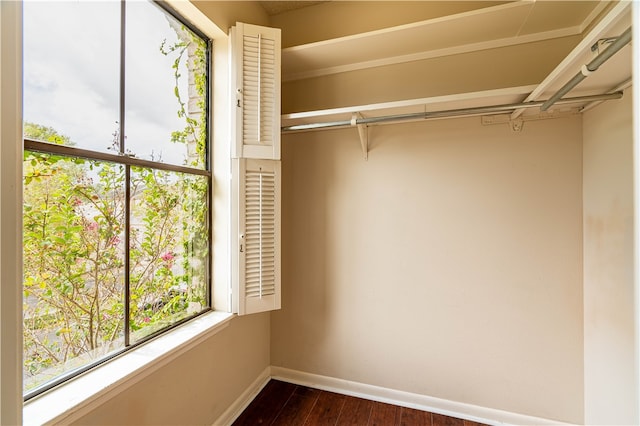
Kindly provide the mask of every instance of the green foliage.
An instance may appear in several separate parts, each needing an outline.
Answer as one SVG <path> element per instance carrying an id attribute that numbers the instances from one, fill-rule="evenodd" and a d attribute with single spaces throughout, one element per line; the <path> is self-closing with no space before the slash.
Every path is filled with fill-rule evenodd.
<path id="1" fill-rule="evenodd" d="M 170 46 L 164 40 L 160 47 L 160 52 L 166 56 L 175 55 L 172 65 L 173 75 L 175 81 L 174 94 L 178 103 L 178 117 L 185 119 L 185 128 L 172 132 L 171 142 L 186 144 L 195 143 L 195 158 L 190 161 L 188 165 L 195 167 L 205 167 L 207 139 L 207 106 L 206 102 L 207 82 L 207 43 L 182 26 L 178 34 L 180 40 Z M 179 71 L 181 62 L 187 60 L 187 68 L 193 80 L 194 89 L 196 96 L 196 112 L 187 110 L 186 103 L 183 99 L 179 89 L 179 83 L 182 76 Z"/>
<path id="2" fill-rule="evenodd" d="M 125 171 L 123 166 L 98 161 L 83 161 L 46 154 L 27 152 L 24 160 L 25 180 L 23 217 L 25 374 L 35 377 L 50 368 L 63 369 L 74 359 L 93 359 L 124 345 L 125 209 Z M 130 284 L 130 327 L 135 341 L 205 307 L 207 303 L 204 270 L 207 254 L 206 219 L 200 213 L 206 210 L 206 178 L 144 168 L 133 167 L 131 174 L 131 202 L 129 258 Z M 27 378 L 28 385 L 36 385 L 37 381 Z"/>
<path id="3" fill-rule="evenodd" d="M 23 133 L 25 138 L 33 139 L 39 141 L 52 143 L 62 145 L 74 145 L 68 136 L 60 134 L 53 128 L 29 122 L 25 122 L 23 125 Z"/>
<path id="4" fill-rule="evenodd" d="M 30 374 L 34 375 L 44 369 L 62 364 L 114 341 L 122 329 L 122 316 L 113 305 L 122 302 L 122 280 L 123 260 L 118 242 L 122 233 L 123 209 L 123 167 L 102 163 L 100 184 L 95 185 L 87 173 L 89 167 L 85 162 L 51 155 L 27 152 L 24 164 L 25 178 L 23 217 L 24 284 L 24 350 L 25 366 Z"/>

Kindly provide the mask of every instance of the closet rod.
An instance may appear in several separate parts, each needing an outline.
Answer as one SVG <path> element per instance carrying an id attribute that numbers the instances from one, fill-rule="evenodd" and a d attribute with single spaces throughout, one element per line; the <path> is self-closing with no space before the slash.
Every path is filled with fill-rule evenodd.
<path id="1" fill-rule="evenodd" d="M 581 71 L 578 73 L 552 96 L 541 106 L 541 111 L 545 111 L 581 82 L 589 75 L 594 72 L 605 62 L 630 42 L 632 37 L 632 30 L 630 26 L 623 34 L 616 38 L 614 42 L 588 64 L 582 66 Z"/>
<path id="2" fill-rule="evenodd" d="M 518 109 L 533 108 L 542 106 L 545 101 L 531 101 L 529 102 L 477 107 L 447 110 L 391 115 L 387 116 L 354 118 L 347 120 L 294 125 L 281 127 L 281 132 L 288 132 L 361 125 L 421 119 L 428 119 L 495 114 L 503 112 L 508 112 Z M 558 100 L 556 104 L 561 105 L 566 104 L 620 99 L 623 95 L 623 91 L 613 92 L 614 93 L 584 96 L 562 99 Z"/>

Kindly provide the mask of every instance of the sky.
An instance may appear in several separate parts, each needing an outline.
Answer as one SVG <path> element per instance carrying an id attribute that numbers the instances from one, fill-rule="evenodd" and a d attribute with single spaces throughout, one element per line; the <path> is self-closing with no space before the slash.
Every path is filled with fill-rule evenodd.
<path id="1" fill-rule="evenodd" d="M 50 127 L 71 138 L 77 147 L 106 152 L 111 143 L 119 122 L 120 50 L 120 1 L 73 1 L 25 1 L 24 6 L 24 107 L 24 120 Z M 166 39 L 169 45 L 177 40 L 176 34 L 170 27 L 165 14 L 155 5 L 139 0 L 127 4 L 125 79 L 126 83 L 125 108 L 125 133 L 128 149 L 141 158 L 161 157 L 163 162 L 183 164 L 187 149 L 182 145 L 170 142 L 171 132 L 184 129 L 184 121 L 177 116 L 179 105 L 174 93 L 175 82 L 172 66 L 175 56 L 167 57 L 160 53 L 161 42 Z M 183 63 L 181 67 L 180 92 L 184 101 L 187 97 L 187 73 Z"/>

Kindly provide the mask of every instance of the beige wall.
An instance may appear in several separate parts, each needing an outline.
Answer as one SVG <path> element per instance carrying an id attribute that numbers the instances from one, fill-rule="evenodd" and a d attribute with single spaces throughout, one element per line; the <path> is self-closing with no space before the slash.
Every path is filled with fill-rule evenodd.
<path id="1" fill-rule="evenodd" d="M 380 126 L 369 129 L 372 146 L 368 162 L 362 160 L 357 133 L 354 129 L 284 135 L 283 140 L 283 310 L 272 313 L 271 365 L 550 419 L 581 423 L 583 418 L 582 239 L 582 118 L 575 117 L 526 123 L 523 133 L 512 133 L 507 126 L 481 127 L 479 118 L 460 119 Z"/>
<path id="2" fill-rule="evenodd" d="M 633 372 L 635 367 L 634 350 L 635 333 L 634 322 L 634 228 L 632 102 L 631 89 L 628 89 L 623 100 L 605 103 L 585 113 L 583 120 L 584 218 L 584 293 L 585 421 L 589 424 L 636 424 L 638 420 L 636 409 L 639 395 Z"/>
<path id="3" fill-rule="evenodd" d="M 269 314 L 260 314 L 233 319 L 228 327 L 195 348 L 176 359 L 161 370 L 122 392 L 85 416 L 77 420 L 77 425 L 197 425 L 212 424 L 254 381 L 269 365 Z"/>

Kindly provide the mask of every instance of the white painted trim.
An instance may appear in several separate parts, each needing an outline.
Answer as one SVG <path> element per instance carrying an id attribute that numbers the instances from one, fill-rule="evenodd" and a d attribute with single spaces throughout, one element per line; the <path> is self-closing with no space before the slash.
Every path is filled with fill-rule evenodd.
<path id="1" fill-rule="evenodd" d="M 357 397 L 417 409 L 492 425 L 568 425 L 566 423 L 510 412 L 413 393 L 397 390 L 331 377 L 313 374 L 281 367 L 271 366 L 271 377 L 278 380 Z"/>
<path id="2" fill-rule="evenodd" d="M 254 381 L 225 411 L 221 416 L 211 424 L 215 426 L 222 426 L 231 425 L 242 413 L 267 384 L 271 378 L 271 367 L 267 367 Z"/>
<path id="3" fill-rule="evenodd" d="M 21 248 L 22 236 L 22 48 L 22 3 L 14 1 L 0 1 L 0 189 L 0 362 L 0 424 L 21 424 L 22 386 L 22 252 Z"/>
<path id="4" fill-rule="evenodd" d="M 636 395 L 640 395 L 640 121 L 637 113 L 640 109 L 640 84 L 636 83 L 632 87 L 631 91 L 633 96 L 633 109 L 635 112 L 633 121 L 634 191 L 634 292 L 635 298 L 634 302 L 635 338 L 633 349 L 635 353 L 635 361 L 634 382 Z M 632 9 L 633 37 L 636 41 L 640 36 L 640 2 L 633 2 Z M 632 44 L 634 61 L 633 62 L 633 75 L 636 76 L 640 75 L 640 43 L 636 42 Z M 636 397 L 635 406 L 636 424 L 640 424 L 640 401 Z"/>
<path id="5" fill-rule="evenodd" d="M 68 424 L 72 423 L 107 401 L 145 378 L 212 336 L 226 328 L 235 315 L 223 312 L 210 312 L 190 321 L 163 335 L 77 377 L 24 404 L 23 417 L 25 424 Z"/>

